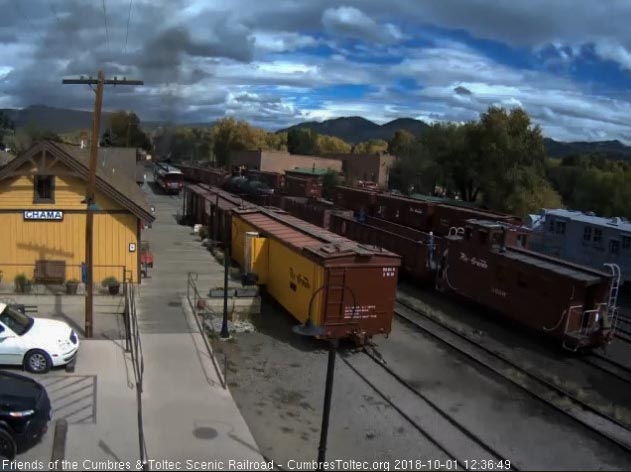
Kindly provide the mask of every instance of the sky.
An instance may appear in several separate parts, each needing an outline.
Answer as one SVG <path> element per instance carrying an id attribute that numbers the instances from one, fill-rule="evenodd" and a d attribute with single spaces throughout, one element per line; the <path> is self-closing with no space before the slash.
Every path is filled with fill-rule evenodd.
<path id="1" fill-rule="evenodd" d="M 560 140 L 620 140 L 631 145 L 631 1 L 545 0 L 241 0 L 0 0 L 0 108 L 20 108 L 35 104 L 90 110 L 94 99 L 88 86 L 61 85 L 62 78 L 95 76 L 100 68 L 107 75 L 145 80 L 145 86 L 106 88 L 104 109 L 133 109 L 143 120 L 188 123 L 209 123 L 229 115 L 273 131 L 303 121 L 317 121 L 344 116 L 361 116 L 380 124 L 405 116 L 432 122 L 474 120 L 491 105 L 524 108 L 549 137 Z"/>

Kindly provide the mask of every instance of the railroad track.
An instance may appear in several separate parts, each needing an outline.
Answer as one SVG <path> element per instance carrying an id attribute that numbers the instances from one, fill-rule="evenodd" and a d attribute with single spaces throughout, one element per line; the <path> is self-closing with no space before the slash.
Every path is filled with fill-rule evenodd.
<path id="1" fill-rule="evenodd" d="M 612 359 L 604 355 L 597 353 L 592 353 L 588 357 L 582 358 L 582 361 L 617 378 L 623 382 L 631 384 L 631 368 Z"/>
<path id="2" fill-rule="evenodd" d="M 616 322 L 615 335 L 618 339 L 631 344 L 631 318 L 622 314 L 618 314 Z"/>
<path id="3" fill-rule="evenodd" d="M 631 454 L 631 430 L 628 426 L 611 416 L 586 403 L 570 392 L 512 361 L 502 354 L 484 346 L 458 330 L 442 323 L 434 317 L 401 300 L 397 300 L 398 305 L 404 309 L 395 308 L 395 314 L 431 337 L 450 347 L 465 357 L 490 370 L 527 393 L 574 420 L 598 435 L 608 440 L 626 452 Z"/>
<path id="4" fill-rule="evenodd" d="M 366 371 L 374 374 L 373 370 L 359 367 L 347 357 L 340 356 L 343 362 L 368 385 L 381 398 L 396 411 L 422 435 L 438 448 L 449 458 L 458 462 L 458 468 L 465 467 L 475 460 L 490 459 L 506 464 L 504 470 L 520 471 L 511 460 L 507 460 L 502 454 L 486 443 L 476 434 L 454 419 L 449 413 L 416 389 L 389 367 L 375 349 L 371 347 L 362 351 L 373 363 L 378 365 L 393 379 L 395 384 L 401 385 L 407 393 L 406 407 L 399 406 L 393 399 L 392 385 L 384 387 L 383 380 L 370 379 Z M 413 409 L 409 405 L 409 393 L 417 402 Z M 415 418 L 422 418 L 426 426 L 420 424 Z"/>

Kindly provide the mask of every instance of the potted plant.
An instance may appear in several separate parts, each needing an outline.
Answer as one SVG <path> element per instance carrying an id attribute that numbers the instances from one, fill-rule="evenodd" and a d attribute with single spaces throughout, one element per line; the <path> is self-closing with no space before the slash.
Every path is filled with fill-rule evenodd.
<path id="1" fill-rule="evenodd" d="M 14 281 L 15 285 L 15 289 L 17 293 L 29 293 L 31 290 L 31 282 L 26 275 L 22 273 L 15 276 Z"/>
<path id="2" fill-rule="evenodd" d="M 66 281 L 66 286 L 67 294 L 71 295 L 75 295 L 77 293 L 79 282 L 78 280 L 73 278 Z"/>
<path id="3" fill-rule="evenodd" d="M 109 294 L 113 295 L 117 295 L 119 293 L 120 285 L 119 281 L 113 276 L 110 276 L 103 279 L 102 284 L 103 287 L 108 288 L 109 292 Z"/>

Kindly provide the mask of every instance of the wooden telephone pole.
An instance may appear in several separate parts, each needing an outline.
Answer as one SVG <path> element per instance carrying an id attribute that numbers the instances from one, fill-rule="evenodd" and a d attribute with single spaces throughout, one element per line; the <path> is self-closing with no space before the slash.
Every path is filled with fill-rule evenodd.
<path id="1" fill-rule="evenodd" d="M 90 148 L 88 182 L 87 181 L 85 202 L 87 206 L 86 216 L 85 257 L 87 273 L 86 282 L 85 315 L 85 337 L 90 339 L 93 335 L 93 231 L 94 220 L 96 171 L 98 156 L 98 145 L 100 133 L 100 124 L 104 85 L 143 85 L 144 81 L 121 79 L 105 79 L 103 72 L 99 71 L 96 79 L 90 77 L 86 79 L 63 79 L 62 84 L 69 84 L 96 85 L 91 144 Z"/>

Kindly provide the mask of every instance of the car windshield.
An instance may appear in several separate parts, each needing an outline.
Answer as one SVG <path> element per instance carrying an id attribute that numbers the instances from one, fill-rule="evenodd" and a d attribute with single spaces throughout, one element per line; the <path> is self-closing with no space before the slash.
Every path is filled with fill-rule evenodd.
<path id="1" fill-rule="evenodd" d="M 27 316 L 18 310 L 7 305 L 0 315 L 0 321 L 6 326 L 18 335 L 21 336 L 27 332 L 33 326 L 33 319 Z"/>

